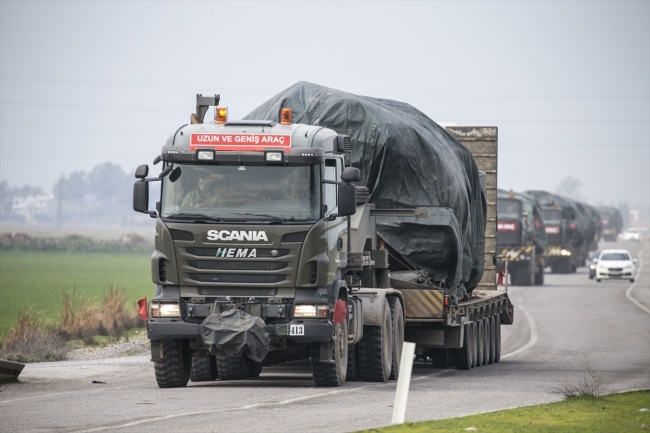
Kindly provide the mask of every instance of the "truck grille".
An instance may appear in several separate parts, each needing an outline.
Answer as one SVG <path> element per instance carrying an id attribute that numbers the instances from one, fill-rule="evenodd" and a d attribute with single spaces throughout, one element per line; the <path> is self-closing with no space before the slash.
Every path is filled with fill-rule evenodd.
<path id="1" fill-rule="evenodd" d="M 280 249 L 256 248 L 257 258 L 264 257 L 269 257 L 276 258 L 288 255 L 289 253 L 289 249 Z M 216 248 L 191 247 L 186 249 L 187 253 L 195 256 L 206 257 L 216 257 L 220 249 Z M 277 252 L 273 255 L 273 251 Z"/>
<path id="2" fill-rule="evenodd" d="M 288 264 L 287 262 L 241 262 L 219 261 L 188 261 L 187 264 L 191 267 L 197 269 L 222 270 L 278 270 L 286 268 Z"/>
<path id="3" fill-rule="evenodd" d="M 254 284 L 273 283 L 277 283 L 285 279 L 285 275 L 272 275 L 238 274 L 212 274 L 192 273 L 188 275 L 190 279 L 199 282 L 230 283 L 249 283 Z"/>

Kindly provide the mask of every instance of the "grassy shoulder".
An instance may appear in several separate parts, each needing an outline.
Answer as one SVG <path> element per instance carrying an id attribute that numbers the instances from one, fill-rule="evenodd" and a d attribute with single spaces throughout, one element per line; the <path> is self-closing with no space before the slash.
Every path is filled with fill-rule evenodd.
<path id="1" fill-rule="evenodd" d="M 154 286 L 151 280 L 150 254 L 96 253 L 82 253 L 39 251 L 0 251 L 0 339 L 16 321 L 19 313 L 30 308 L 36 312 L 42 312 L 42 319 L 45 325 L 53 325 L 59 317 L 61 290 L 75 290 L 77 294 L 99 302 L 110 285 L 123 288 L 128 303 L 134 308 L 136 300 L 145 296 L 151 297 L 154 291 Z"/>
<path id="2" fill-rule="evenodd" d="M 414 433 L 437 432 L 444 433 L 474 431 L 489 433 L 514 432 L 549 433 L 600 433 L 640 431 L 650 431 L 650 391 L 639 391 L 594 398 L 586 397 L 572 398 L 555 403 L 526 407 L 464 417 L 405 424 L 378 429 L 364 430 L 365 433 Z"/>

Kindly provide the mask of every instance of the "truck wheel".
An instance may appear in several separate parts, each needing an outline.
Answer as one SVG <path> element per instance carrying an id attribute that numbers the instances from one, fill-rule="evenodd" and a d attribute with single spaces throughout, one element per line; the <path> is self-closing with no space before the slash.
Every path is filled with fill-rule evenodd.
<path id="1" fill-rule="evenodd" d="M 348 350 L 348 360 L 346 377 L 346 381 L 356 381 L 360 379 L 357 359 L 356 352 L 356 347 L 354 346 L 350 347 L 349 345 Z"/>
<path id="2" fill-rule="evenodd" d="M 392 334 L 393 336 L 390 308 L 386 301 L 383 308 L 382 326 L 364 326 L 363 336 L 357 347 L 357 352 L 356 352 L 361 380 L 372 382 L 384 382 L 388 380 L 390 376 L 392 365 Z"/>
<path id="3" fill-rule="evenodd" d="M 533 285 L 534 279 L 534 262 L 527 262 L 521 266 L 517 266 L 513 271 L 512 276 L 514 281 L 512 285 L 525 286 L 529 286 Z"/>
<path id="4" fill-rule="evenodd" d="M 488 363 L 492 365 L 495 361 L 496 342 L 495 331 L 495 319 L 496 315 L 493 315 L 488 318 L 489 328 L 490 341 L 489 350 L 489 358 Z"/>
<path id="5" fill-rule="evenodd" d="M 483 358 L 482 365 L 488 365 L 490 362 L 490 328 L 491 330 L 489 318 L 483 318 L 483 328 L 484 332 L 482 337 L 484 341 L 484 354 Z"/>
<path id="6" fill-rule="evenodd" d="M 262 371 L 263 367 L 263 362 L 257 362 L 251 359 L 244 355 L 242 358 L 246 364 L 247 374 L 246 378 L 258 378 Z"/>
<path id="7" fill-rule="evenodd" d="M 485 345 L 485 335 L 484 324 L 483 320 L 479 320 L 476 324 L 477 336 L 476 343 L 477 341 L 477 355 L 475 365 L 477 367 L 484 365 Z"/>
<path id="8" fill-rule="evenodd" d="M 540 265 L 540 269 L 535 273 L 535 278 L 534 276 L 535 282 L 534 280 L 535 285 L 544 285 L 544 267 Z"/>
<path id="9" fill-rule="evenodd" d="M 465 324 L 464 327 L 464 344 L 460 349 L 456 349 L 455 358 L 455 368 L 463 370 L 470 370 L 473 366 L 474 340 L 472 333 L 472 324 Z"/>
<path id="10" fill-rule="evenodd" d="M 389 378 L 393 380 L 397 379 L 399 373 L 402 350 L 404 338 L 404 318 L 401 301 L 398 297 L 387 297 L 391 313 L 391 319 L 393 331 L 392 346 L 392 363 L 391 372 Z"/>
<path id="11" fill-rule="evenodd" d="M 170 341 L 164 341 L 160 342 L 162 358 L 154 361 L 154 366 L 156 381 L 160 388 L 185 387 L 189 381 L 192 363 L 191 352 L 187 343 L 182 340 L 174 340 Z"/>
<path id="12" fill-rule="evenodd" d="M 561 260 L 558 266 L 558 273 L 563 274 L 570 274 L 572 269 L 571 264 L 568 260 Z"/>
<path id="13" fill-rule="evenodd" d="M 433 368 L 448 368 L 450 363 L 448 357 L 448 349 L 428 349 L 428 353 L 432 360 L 432 364 Z"/>
<path id="14" fill-rule="evenodd" d="M 495 318 L 495 354 L 494 363 L 498 363 L 500 361 L 501 349 L 501 324 L 500 317 L 498 314 L 494 316 Z"/>
<path id="15" fill-rule="evenodd" d="M 332 343 L 334 346 L 332 357 L 333 363 L 320 362 L 320 355 L 321 343 L 313 343 L 311 347 L 311 359 L 313 378 L 316 386 L 323 387 L 336 387 L 340 386 L 345 382 L 348 365 L 348 328 L 347 319 L 342 322 L 334 324 L 334 337 Z"/>
<path id="16" fill-rule="evenodd" d="M 217 376 L 217 372 L 216 357 L 210 354 L 206 357 L 193 357 L 192 362 L 190 378 L 190 381 L 195 382 L 214 381 Z"/>
<path id="17" fill-rule="evenodd" d="M 227 356 L 218 355 L 216 356 L 217 364 L 217 369 L 219 380 L 242 380 L 247 378 L 249 373 L 248 371 L 248 367 L 243 357 L 240 358 Z"/>

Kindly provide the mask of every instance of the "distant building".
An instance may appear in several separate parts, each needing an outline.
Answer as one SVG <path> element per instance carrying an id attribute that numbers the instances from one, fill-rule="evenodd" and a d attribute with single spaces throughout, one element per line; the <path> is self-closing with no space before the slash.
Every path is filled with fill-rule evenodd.
<path id="1" fill-rule="evenodd" d="M 54 194 L 42 194 L 40 195 L 32 195 L 25 197 L 13 197 L 12 202 L 12 212 L 25 218 L 25 223 L 31 223 L 35 222 L 35 217 L 38 215 L 47 213 L 47 207 L 54 199 Z"/>

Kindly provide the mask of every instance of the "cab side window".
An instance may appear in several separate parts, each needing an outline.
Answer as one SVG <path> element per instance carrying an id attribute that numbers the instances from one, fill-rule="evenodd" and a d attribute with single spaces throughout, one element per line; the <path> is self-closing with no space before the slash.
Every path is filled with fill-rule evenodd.
<path id="1" fill-rule="evenodd" d="M 331 184 L 324 184 L 324 195 L 325 201 L 324 201 L 327 207 L 329 213 L 337 207 L 337 185 Z M 325 172 L 324 177 L 325 179 L 334 181 L 338 180 L 337 165 L 336 159 L 327 159 L 325 162 Z"/>

